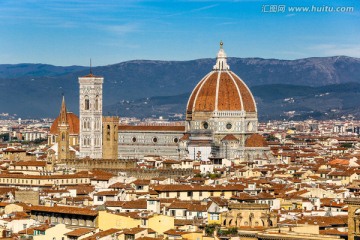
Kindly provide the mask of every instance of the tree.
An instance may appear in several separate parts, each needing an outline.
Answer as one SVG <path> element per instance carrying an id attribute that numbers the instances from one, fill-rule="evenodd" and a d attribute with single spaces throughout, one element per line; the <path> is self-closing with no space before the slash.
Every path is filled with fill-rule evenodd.
<path id="1" fill-rule="evenodd" d="M 339 146 L 341 147 L 346 148 L 353 148 L 353 144 L 351 143 L 343 143 Z"/>
<path id="2" fill-rule="evenodd" d="M 208 224 L 210 225 L 206 225 L 205 228 L 205 234 L 208 236 L 213 236 L 215 230 L 219 228 L 220 226 L 217 224 Z"/>
<path id="3" fill-rule="evenodd" d="M 275 137 L 275 136 L 271 134 L 272 135 L 269 135 L 266 139 L 266 141 L 279 141 L 279 139 Z"/>
<path id="4" fill-rule="evenodd" d="M 9 133 L 2 133 L 4 134 L 0 134 L 0 139 L 2 139 L 4 141 L 9 141 L 10 137 L 9 138 Z"/>

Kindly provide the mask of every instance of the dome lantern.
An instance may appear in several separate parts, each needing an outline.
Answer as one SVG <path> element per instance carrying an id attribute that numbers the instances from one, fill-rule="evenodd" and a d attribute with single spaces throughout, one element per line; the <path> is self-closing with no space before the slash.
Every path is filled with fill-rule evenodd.
<path id="1" fill-rule="evenodd" d="M 217 53 L 217 58 L 216 65 L 213 66 L 213 70 L 222 71 L 226 70 L 225 71 L 230 69 L 229 65 L 227 63 L 227 56 L 223 48 L 223 43 L 221 40 L 220 44 L 220 48 L 218 54 Z"/>

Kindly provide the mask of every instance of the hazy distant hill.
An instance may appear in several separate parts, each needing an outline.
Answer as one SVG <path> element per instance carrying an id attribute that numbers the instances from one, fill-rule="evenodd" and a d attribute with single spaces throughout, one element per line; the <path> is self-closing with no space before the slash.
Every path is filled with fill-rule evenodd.
<path id="1" fill-rule="evenodd" d="M 0 64 L 0 77 L 10 79 L 8 78 L 31 77 L 42 77 L 40 76 L 54 77 L 64 75 L 75 72 L 80 71 L 85 69 L 85 67 L 79 66 L 72 66 L 66 67 L 56 66 L 44 64 L 28 64 L 25 63 L 21 64 Z"/>
<path id="2" fill-rule="evenodd" d="M 260 120 L 281 119 L 286 119 L 301 120 L 310 118 L 321 119 L 336 119 L 351 114 L 360 120 L 360 83 L 345 83 L 332 85 L 317 87 L 277 84 L 256 86 L 250 87 L 256 99 Z M 168 115 L 172 116 L 178 113 L 185 113 L 186 105 L 191 92 L 174 96 L 166 96 L 141 99 L 133 101 L 122 101 L 105 107 L 104 111 L 125 116 L 135 116 L 140 117 L 155 116 L 157 117 L 162 116 L 167 117 Z"/>
<path id="3" fill-rule="evenodd" d="M 215 63 L 215 59 L 200 59 L 189 61 L 159 61 L 143 60 L 131 61 L 93 68 L 93 73 L 105 77 L 104 90 L 104 107 L 104 111 L 115 111 L 121 116 L 140 116 L 144 110 L 129 109 L 124 112 L 119 110 L 116 103 L 149 98 L 157 96 L 174 96 L 170 98 L 155 97 L 161 101 L 174 101 L 169 111 L 183 113 L 185 109 L 180 106 L 181 102 L 180 97 L 173 97 L 180 94 L 186 100 L 189 93 L 203 76 L 210 71 Z M 23 117 L 55 117 L 58 113 L 60 105 L 61 93 L 65 93 L 68 107 L 71 111 L 78 112 L 78 76 L 86 75 L 90 70 L 86 67 L 73 66 L 69 67 L 62 67 L 40 64 L 18 64 L 16 65 L 0 65 L 0 85 L 2 92 L 0 99 L 1 108 L 0 112 L 16 113 Z M 360 84 L 360 59 L 347 57 L 328 57 L 324 58 L 311 58 L 295 60 L 285 60 L 250 58 L 229 58 L 229 64 L 232 70 L 244 80 L 250 87 L 273 84 L 287 84 L 309 86 L 313 87 L 352 82 Z M 263 98 L 259 98 L 260 116 L 277 117 L 267 114 L 267 107 L 272 108 L 277 106 L 268 106 L 264 102 L 264 111 L 261 104 Z M 263 92 L 273 97 L 280 90 L 274 86 L 271 93 Z M 354 89 L 349 89 L 347 94 L 351 95 Z M 160 115 L 166 116 L 169 112 L 164 112 Z M 274 99 L 274 105 L 280 99 Z M 358 98 L 351 101 L 357 103 Z"/>
<path id="4" fill-rule="evenodd" d="M 317 87 L 298 86 L 286 85 L 272 85 L 254 86 L 252 89 L 257 101 L 259 115 L 262 120 L 275 119 L 286 119 L 301 120 L 310 118 L 319 119 L 339 119 L 343 116 L 353 115 L 355 118 L 360 119 L 360 83 L 343 83 Z"/>

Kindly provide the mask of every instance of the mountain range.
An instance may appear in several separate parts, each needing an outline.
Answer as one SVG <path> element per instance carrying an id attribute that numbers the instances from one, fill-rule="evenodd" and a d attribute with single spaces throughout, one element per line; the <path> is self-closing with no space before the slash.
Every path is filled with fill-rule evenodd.
<path id="1" fill-rule="evenodd" d="M 360 104 L 360 59 L 342 56 L 335 57 L 310 58 L 294 60 L 286 60 L 251 58 L 228 58 L 228 62 L 232 70 L 250 87 L 257 101 L 260 120 L 291 118 L 296 120 L 310 117 L 322 119 L 339 117 L 350 114 L 357 118 Z M 166 117 L 184 113 L 187 100 L 192 90 L 202 77 L 212 69 L 215 59 L 199 59 L 188 61 L 169 61 L 137 60 L 104 66 L 93 67 L 92 71 L 95 75 L 104 76 L 104 115 L 112 115 L 141 117 L 160 116 Z M 89 67 L 77 66 L 62 67 L 43 64 L 0 64 L 0 84 L 2 91 L 0 98 L 1 108 L 0 112 L 5 112 L 25 118 L 32 117 L 57 117 L 60 108 L 61 95 L 65 94 L 68 110 L 78 113 L 78 77 L 89 74 Z"/>

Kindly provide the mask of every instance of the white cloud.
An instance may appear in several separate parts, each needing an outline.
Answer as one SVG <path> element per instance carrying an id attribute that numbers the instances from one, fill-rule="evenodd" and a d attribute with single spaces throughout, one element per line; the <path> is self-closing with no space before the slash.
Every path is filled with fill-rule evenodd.
<path id="1" fill-rule="evenodd" d="M 183 15 L 191 13 L 199 12 L 209 9 L 213 8 L 219 5 L 220 4 L 211 4 L 213 5 L 203 6 L 205 7 L 196 8 L 185 11 L 172 13 L 173 14 L 167 14 L 163 16 L 165 17 L 170 17 Z"/>
<path id="2" fill-rule="evenodd" d="M 206 6 L 199 8 L 190 10 L 190 12 L 197 12 L 213 8 L 219 5 L 220 4 L 214 4 L 212 5 Z"/>
<path id="3" fill-rule="evenodd" d="M 128 33 L 135 32 L 139 30 L 139 25 L 135 23 L 125 23 L 127 24 L 117 25 L 107 26 L 103 26 L 104 29 L 113 34 L 119 35 L 123 35 Z"/>

